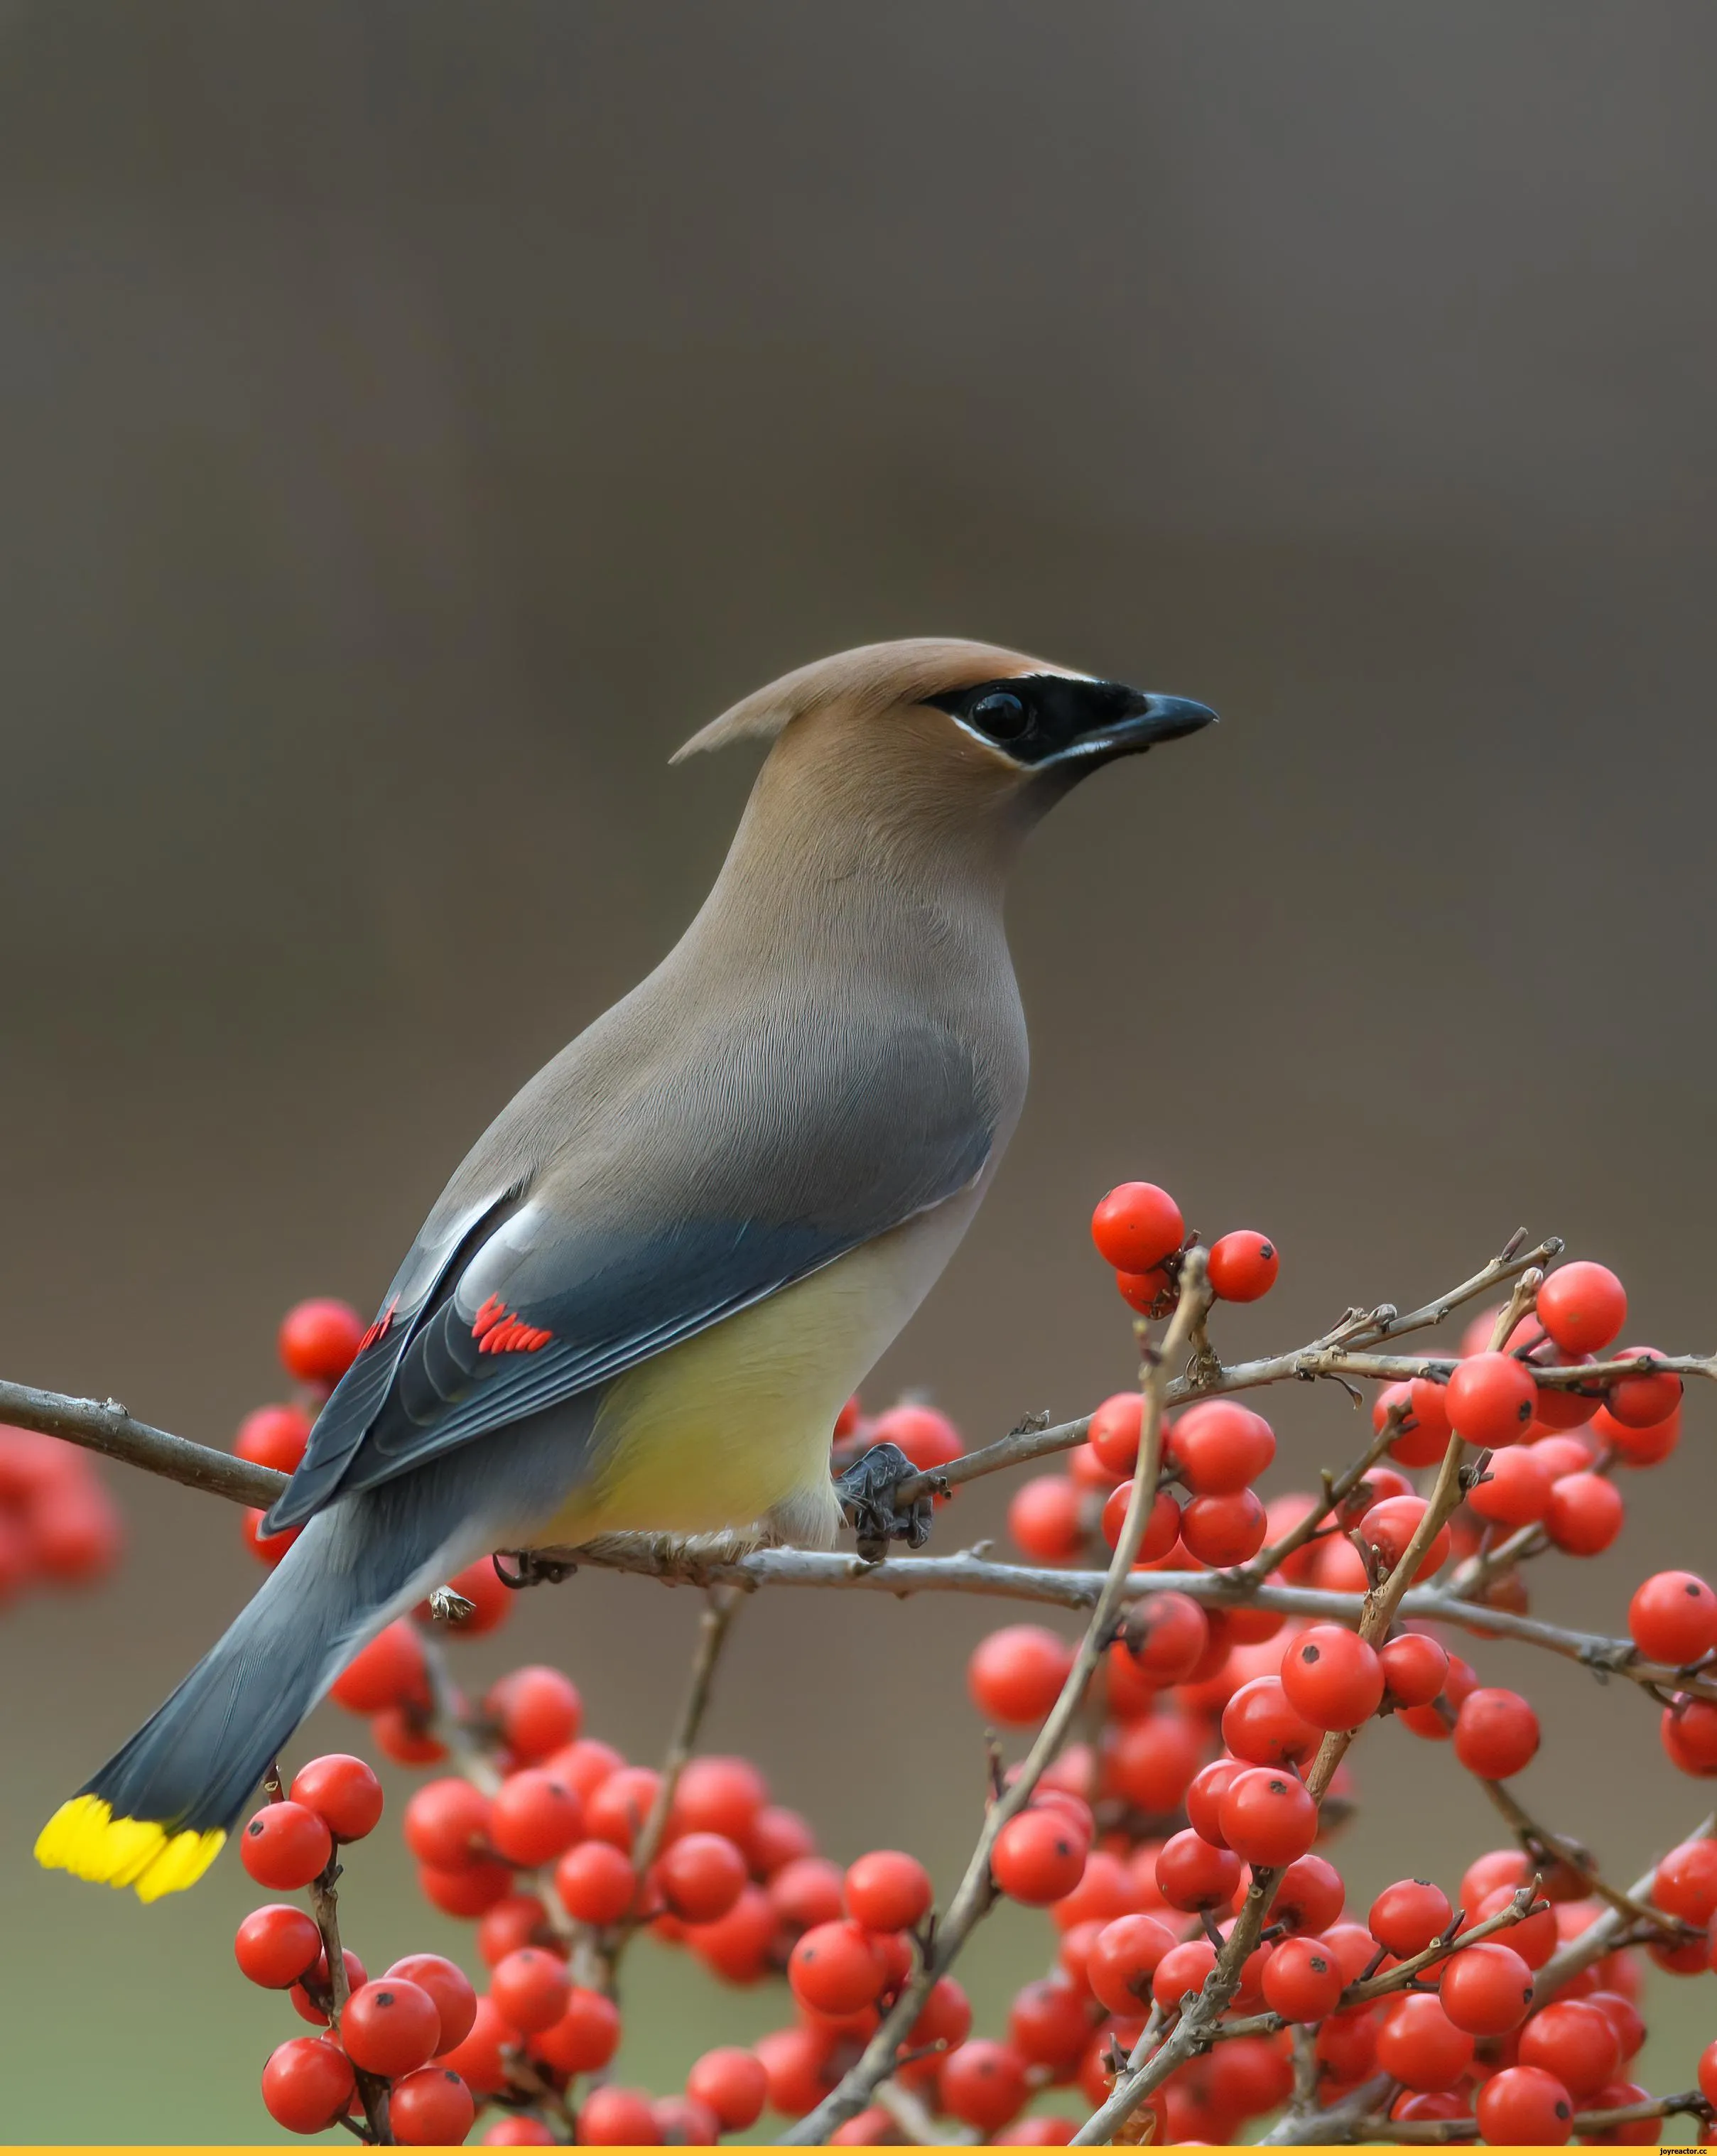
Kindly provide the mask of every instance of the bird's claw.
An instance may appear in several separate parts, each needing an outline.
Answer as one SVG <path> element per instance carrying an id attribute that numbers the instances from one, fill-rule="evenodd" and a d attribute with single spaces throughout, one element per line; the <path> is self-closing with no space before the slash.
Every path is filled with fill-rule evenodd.
<path id="1" fill-rule="evenodd" d="M 497 1578 L 510 1589 L 519 1590 L 541 1584 L 557 1584 L 576 1573 L 578 1567 L 573 1562 L 551 1558 L 528 1550 L 493 1553 L 491 1562 Z M 517 1567 L 516 1573 L 506 1569 L 501 1561 L 503 1556 L 512 1557 Z"/>
<path id="2" fill-rule="evenodd" d="M 834 1480 L 843 1515 L 856 1532 L 858 1555 L 866 1562 L 876 1562 L 886 1556 L 890 1542 L 902 1539 L 911 1549 L 922 1548 L 929 1538 L 934 1494 L 928 1490 L 912 1497 L 903 1510 L 895 1504 L 895 1492 L 901 1484 L 920 1471 L 897 1445 L 885 1443 L 874 1445 Z"/>

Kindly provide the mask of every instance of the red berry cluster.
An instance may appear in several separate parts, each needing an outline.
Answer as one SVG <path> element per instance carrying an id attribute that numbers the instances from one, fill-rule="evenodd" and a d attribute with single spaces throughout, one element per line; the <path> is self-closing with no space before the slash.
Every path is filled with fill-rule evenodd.
<path id="1" fill-rule="evenodd" d="M 1519 1774 L 1540 1745 L 1530 1702 L 1480 1677 L 1427 1622 L 1396 1622 L 1371 1645 L 1351 1626 L 1199 1598 L 1198 1575 L 1263 1563 L 1267 1584 L 1363 1594 L 1404 1562 L 1454 1431 L 1481 1450 L 1459 1507 L 1424 1547 L 1415 1578 L 1473 1574 L 1489 1609 L 1524 1608 L 1520 1563 L 1543 1548 L 1593 1555 L 1622 1524 L 1617 1474 L 1665 1459 L 1677 1440 L 1681 1381 L 1649 1349 L 1609 1350 L 1627 1314 L 1622 1285 L 1604 1267 L 1575 1262 L 1549 1273 L 1531 1316 L 1497 1349 L 1498 1312 L 1375 1404 L 1375 1455 L 1323 1498 L 1259 1493 L 1277 1450 L 1271 1423 L 1234 1397 L 1206 1397 L 1167 1420 L 1139 1563 L 1164 1584 L 1132 1600 L 1093 1687 L 1088 1739 L 1067 1746 L 993 1841 L 994 1892 L 1050 1914 L 1053 1964 L 1018 1992 L 998 2035 L 979 2035 L 960 1984 L 943 1974 L 925 1996 L 882 2101 L 834 2131 L 841 2145 L 897 2142 L 935 2130 L 1016 2144 L 1067 2143 L 1077 2119 L 1028 2109 L 1058 2087 L 1101 2105 L 1154 2013 L 1169 2027 L 1209 1977 L 1256 1876 L 1277 1881 L 1267 1922 L 1223 2017 L 1246 2025 L 1180 2063 L 1147 2100 L 1158 2142 L 1233 2143 L 1293 2092 L 1296 2037 L 1310 2046 L 1319 2103 L 1332 2106 L 1384 2075 L 1393 2121 L 1452 2122 L 1489 2143 L 1565 2143 L 1578 2113 L 1648 2102 L 1629 2071 L 1643 2040 L 1642 1955 L 1675 1975 L 1717 1967 L 1717 1840 L 1695 1839 L 1663 1859 L 1649 1898 L 1672 1928 L 1596 1957 L 1545 1993 L 1540 1971 L 1603 1912 L 1590 1874 L 1570 1862 L 1495 1849 L 1471 1865 L 1453 1897 L 1421 1878 L 1399 1879 L 1358 1919 L 1327 1845 L 1353 1804 L 1346 1767 L 1307 1786 L 1319 1747 L 1381 1716 L 1437 1742 L 1487 1784 Z M 372 1770 L 343 1754 L 311 1761 L 241 1835 L 244 1866 L 272 1892 L 311 1889 L 312 1911 L 275 1902 L 246 1917 L 234 1948 L 247 1978 L 281 1990 L 318 2032 L 283 2043 L 264 2071 L 264 2102 L 280 2125 L 313 2133 L 342 2119 L 404 2143 L 461 2141 L 483 2112 L 491 2144 L 704 2143 L 815 2109 L 855 2064 L 933 1942 L 933 1881 L 909 1852 L 873 1849 L 842 1870 L 747 1758 L 694 1757 L 672 1784 L 586 1732 L 578 1687 L 553 1667 L 514 1668 L 468 1707 L 435 1664 L 437 1631 L 484 1633 L 504 1620 L 512 1597 L 486 1562 L 450 1583 L 471 1607 L 450 1626 L 421 1609 L 366 1646 L 332 1687 L 390 1759 L 443 1770 L 414 1790 L 401 1824 L 427 1902 L 474 1925 L 485 1989 L 440 1956 L 409 1954 L 374 1979 L 349 1949 L 331 1981 L 326 1916 L 340 1853 L 377 1825 L 383 1797 Z M 733 1986 L 784 1983 L 793 2018 L 748 2047 L 707 2051 L 675 2096 L 657 2098 L 608 2080 L 623 2031 L 615 1972 L 629 1937 L 645 1928 Z M 1029 1479 L 1010 1508 L 1014 1537 L 1037 1563 L 1101 1563 L 1122 1536 L 1144 1425 L 1141 1396 L 1103 1400 L 1062 1472 Z M 1642 1581 L 1627 1614 L 1634 1650 L 1664 1685 L 1663 1746 L 1686 1773 L 1717 1774 L 1717 1706 L 1676 1690 L 1717 1654 L 1717 1593 L 1690 1572 Z M 248 1417 L 237 1450 L 288 1471 L 302 1455 L 312 1410 L 357 1346 L 357 1313 L 323 1301 L 290 1313 L 281 1353 L 304 1398 Z M 1186 1229 L 1178 1205 L 1154 1185 L 1127 1184 L 1098 1207 L 1092 1234 L 1136 1309 L 1172 1308 Z M 1062 1694 L 1076 1649 L 1030 1622 L 993 1630 L 970 1657 L 969 1691 L 990 1723 L 1033 1728 Z M 964 1450 L 948 1418 L 910 1401 L 871 1417 L 852 1400 L 834 1431 L 835 1463 L 884 1441 L 932 1470 Z M 1222 1300 L 1255 1301 L 1277 1278 L 1274 1245 L 1247 1230 L 1213 1246 L 1209 1274 Z M 1580 1386 L 1538 1378 L 1600 1359 L 1628 1365 Z M 1585 2138 L 1655 2139 L 1655 2120 Z M 1717 2099 L 1717 2043 L 1700 2062 L 1701 2087 Z"/>
<path id="2" fill-rule="evenodd" d="M 36 1584 L 85 1586 L 107 1575 L 117 1562 L 123 1538 L 120 1519 L 89 1454 L 67 1442 L 28 1430 L 0 1425 L 0 1608 Z"/>

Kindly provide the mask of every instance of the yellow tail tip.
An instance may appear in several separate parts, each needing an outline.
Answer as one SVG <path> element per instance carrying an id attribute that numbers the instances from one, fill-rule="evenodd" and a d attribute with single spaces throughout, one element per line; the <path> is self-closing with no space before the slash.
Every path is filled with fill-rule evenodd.
<path id="1" fill-rule="evenodd" d="M 170 1831 L 161 1823 L 114 1817 L 107 1800 L 86 1794 L 64 1803 L 41 1831 L 35 1845 L 36 1861 L 45 1868 L 65 1870 L 80 1879 L 134 1889 L 145 1903 L 193 1885 L 212 1863 L 227 1839 L 224 1830 Z"/>

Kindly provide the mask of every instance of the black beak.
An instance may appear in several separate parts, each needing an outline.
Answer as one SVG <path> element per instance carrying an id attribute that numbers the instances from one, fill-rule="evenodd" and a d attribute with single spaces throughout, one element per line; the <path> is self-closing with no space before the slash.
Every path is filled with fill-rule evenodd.
<path id="1" fill-rule="evenodd" d="M 1217 721 L 1217 713 L 1203 704 L 1180 697 L 1128 690 L 1124 707 L 1077 737 L 1051 760 L 1057 763 L 1097 762 L 1145 752 L 1155 745 L 1190 735 Z"/>

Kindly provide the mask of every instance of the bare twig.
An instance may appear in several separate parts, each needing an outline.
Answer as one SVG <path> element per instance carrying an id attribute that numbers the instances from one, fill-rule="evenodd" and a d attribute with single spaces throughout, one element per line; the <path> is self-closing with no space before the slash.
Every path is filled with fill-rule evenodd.
<path id="1" fill-rule="evenodd" d="M 1525 1851 L 1535 1861 L 1548 1857 L 1563 1863 L 1577 1875 L 1591 1895 L 1601 1900 L 1627 1922 L 1662 1937 L 1676 1938 L 1704 1930 L 1655 1909 L 1634 1891 L 1617 1888 L 1603 1879 L 1586 1849 L 1571 1839 L 1545 1828 L 1529 1814 L 1505 1782 L 1482 1779 L 1487 1795 L 1513 1830 Z"/>
<path id="2" fill-rule="evenodd" d="M 55 1436 L 197 1489 L 222 1496 L 248 1507 L 267 1507 L 285 1486 L 287 1477 L 274 1471 L 165 1432 L 133 1419 L 121 1403 L 64 1396 L 0 1379 L 0 1422 Z"/>
<path id="3" fill-rule="evenodd" d="M 906 1985 L 861 2057 L 835 2091 L 783 2137 L 789 2143 L 817 2143 L 867 2103 L 873 2090 L 892 2071 L 898 2046 L 915 2021 L 933 1985 L 951 1964 L 971 1930 L 992 1904 L 996 1892 L 990 1872 L 990 1855 L 1002 1828 L 1029 1803 L 1042 1773 L 1056 1755 L 1075 1720 L 1088 1684 L 1109 1647 L 1154 1499 L 1167 1367 L 1181 1355 L 1211 1301 L 1204 1251 L 1195 1247 L 1183 1260 L 1179 1302 L 1159 1353 L 1147 1350 L 1141 1380 L 1142 1424 L 1131 1496 L 1113 1558 L 1068 1676 L 1014 1782 L 989 1809 L 967 1870 L 936 1930 L 934 1948 Z"/>
<path id="4" fill-rule="evenodd" d="M 341 1871 L 337 1855 L 312 1883 L 310 1891 L 313 1917 L 321 1936 L 327 1969 L 329 2025 L 337 2037 L 350 1990 L 338 1924 L 337 1882 Z M 368 2128 L 368 2139 L 374 2143 L 392 2146 L 393 2138 L 389 2123 L 387 2081 L 356 2066 L 353 2071 Z"/>
<path id="5" fill-rule="evenodd" d="M 1599 2136 L 1620 2125 L 1684 2113 L 1708 2122 L 1713 2109 L 1697 2090 L 1668 2097 L 1648 2097 L 1620 2107 L 1576 2112 L 1570 2130 L 1582 2138 Z M 1412 2145 L 1438 2145 L 1476 2140 L 1479 2136 L 1477 2119 L 1470 2117 L 1446 2120 L 1394 2121 L 1380 2115 L 1357 2123 L 1365 2129 L 1349 2138 Z"/>
<path id="6" fill-rule="evenodd" d="M 681 1776 L 691 1756 L 709 1702 L 717 1663 L 742 1599 L 733 1588 L 712 1588 L 702 1619 L 686 1694 L 663 1758 L 655 1794 L 632 1853 L 632 1861 L 640 1881 L 646 1876 L 663 1840 Z M 611 1974 L 617 1966 L 626 1941 L 642 1919 L 637 1913 L 618 1928 L 606 1950 Z"/>
<path id="7" fill-rule="evenodd" d="M 1543 2005 L 1585 1969 L 1623 1943 L 1632 1922 L 1627 1913 L 1613 1907 L 1607 1907 L 1577 1935 L 1562 1943 L 1534 1976 L 1534 2005 Z M 1627 1890 L 1628 1898 L 1639 1902 L 1652 1891 L 1656 1872 L 1655 1861 Z M 1705 1839 L 1717 1832 L 1717 1813 L 1709 1814 L 1689 1840 Z"/>

